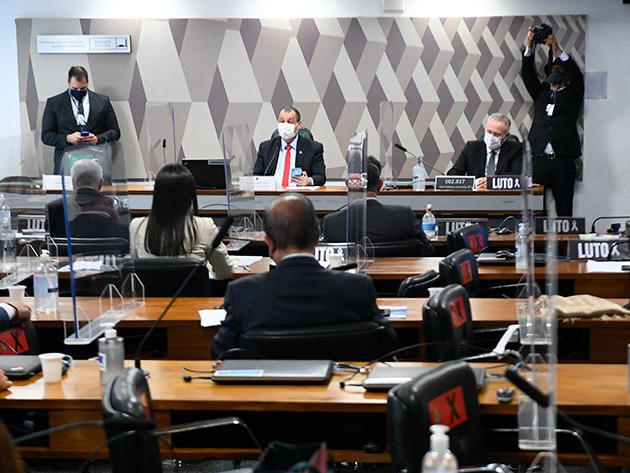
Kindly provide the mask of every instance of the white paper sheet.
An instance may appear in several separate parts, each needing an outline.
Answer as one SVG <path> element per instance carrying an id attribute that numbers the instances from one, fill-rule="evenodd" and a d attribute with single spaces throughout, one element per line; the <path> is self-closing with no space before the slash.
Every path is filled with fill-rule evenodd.
<path id="1" fill-rule="evenodd" d="M 219 326 L 226 316 L 226 311 L 223 309 L 207 309 L 198 311 L 201 319 L 201 326 L 204 327 Z"/>

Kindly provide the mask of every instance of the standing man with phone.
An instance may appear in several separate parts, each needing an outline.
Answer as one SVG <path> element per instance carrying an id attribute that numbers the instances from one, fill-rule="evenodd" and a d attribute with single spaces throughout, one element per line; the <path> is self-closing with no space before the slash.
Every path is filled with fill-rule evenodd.
<path id="1" fill-rule="evenodd" d="M 254 175 L 275 176 L 279 187 L 287 187 L 291 184 L 299 186 L 322 186 L 326 183 L 325 167 L 322 144 L 313 140 L 310 132 L 306 133 L 306 128 L 300 133 L 301 123 L 301 117 L 299 111 L 293 107 L 286 107 L 279 111 L 278 120 L 278 135 L 260 144 L 253 172 Z"/>
<path id="2" fill-rule="evenodd" d="M 120 132 L 116 116 L 108 96 L 88 90 L 89 80 L 87 70 L 81 66 L 72 66 L 68 73 L 68 89 L 58 95 L 48 98 L 43 114 L 41 138 L 43 143 L 55 147 L 54 160 L 54 174 L 59 174 L 62 156 L 68 146 L 81 144 L 92 145 L 117 141 L 120 137 Z"/>

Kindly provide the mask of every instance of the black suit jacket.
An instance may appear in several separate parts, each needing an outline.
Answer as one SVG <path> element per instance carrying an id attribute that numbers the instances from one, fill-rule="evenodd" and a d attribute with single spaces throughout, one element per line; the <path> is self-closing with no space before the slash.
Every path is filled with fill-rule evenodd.
<path id="1" fill-rule="evenodd" d="M 577 129 L 577 122 L 584 96 L 584 80 L 583 75 L 576 63 L 570 58 L 562 63 L 569 77 L 569 83 L 564 89 L 556 93 L 553 99 L 549 84 L 540 81 L 535 70 L 535 55 L 523 56 L 521 74 L 526 87 L 534 102 L 534 118 L 529 134 L 529 139 L 533 154 L 542 153 L 549 141 L 556 154 L 562 157 L 577 158 L 582 154 L 580 141 Z M 555 103 L 553 114 L 549 117 L 546 112 L 547 104 Z"/>
<path id="2" fill-rule="evenodd" d="M 413 239 L 419 240 L 422 256 L 430 256 L 434 255 L 434 249 L 422 229 L 421 222 L 409 206 L 391 205 L 385 205 L 375 199 L 368 199 L 366 203 L 367 207 L 366 212 L 367 216 L 366 233 L 372 243 L 382 243 Z M 348 212 L 346 208 L 325 216 L 322 222 L 323 238 L 325 242 L 347 242 L 347 224 Z"/>
<path id="3" fill-rule="evenodd" d="M 312 257 L 304 256 L 298 256 L 283 259 L 275 270 L 262 274 L 245 277 L 229 283 L 225 297 L 226 317 L 212 343 L 212 357 L 216 358 L 229 349 L 237 347 L 239 336 L 255 327 L 264 326 L 282 327 L 289 326 L 294 327 L 331 324 L 373 320 L 378 323 L 387 326 L 393 338 L 394 334 L 386 319 L 380 315 L 376 302 L 376 293 L 371 279 L 367 276 L 352 274 L 325 269 Z"/>
<path id="4" fill-rule="evenodd" d="M 10 328 L 11 320 L 8 315 L 8 314 L 4 308 L 0 307 L 0 331 L 3 331 L 9 328 Z"/>
<path id="5" fill-rule="evenodd" d="M 66 140 L 66 135 L 83 130 L 77 123 L 73 113 L 70 95 L 67 90 L 48 99 L 43 113 L 41 138 L 43 143 L 55 147 L 54 160 L 54 173 L 59 174 L 62 156 L 66 148 L 71 146 Z M 116 142 L 120 137 L 120 132 L 116 116 L 108 96 L 93 92 L 88 90 L 90 105 L 89 115 L 86 126 L 82 128 L 97 136 L 99 144 L 109 142 Z"/>
<path id="6" fill-rule="evenodd" d="M 477 178 L 486 177 L 486 168 L 487 148 L 484 140 L 476 140 L 467 142 L 454 165 L 447 173 L 449 175 L 473 175 Z M 503 144 L 500 149 L 495 175 L 520 175 L 522 164 L 522 145 L 519 141 L 508 139 Z"/>
<path id="7" fill-rule="evenodd" d="M 325 165 L 323 155 L 323 146 L 321 143 L 299 136 L 297 141 L 296 158 L 296 167 L 300 167 L 308 176 L 312 178 L 314 186 L 321 186 L 325 184 L 326 180 Z M 276 138 L 262 142 L 259 146 L 257 158 L 254 167 L 253 174 L 258 175 L 273 176 L 275 172 L 281 145 L 281 137 Z"/>

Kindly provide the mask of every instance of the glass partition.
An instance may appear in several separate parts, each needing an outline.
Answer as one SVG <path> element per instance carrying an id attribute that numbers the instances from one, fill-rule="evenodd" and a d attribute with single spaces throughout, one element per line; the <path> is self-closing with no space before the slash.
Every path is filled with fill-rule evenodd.
<path id="1" fill-rule="evenodd" d="M 381 173 L 381 177 L 384 182 L 384 186 L 389 187 L 397 185 L 399 177 L 399 170 L 394 168 L 393 157 L 394 116 L 393 113 L 393 102 L 381 102 L 379 108 L 379 124 L 378 129 L 380 144 L 380 161 L 383 166 Z"/>

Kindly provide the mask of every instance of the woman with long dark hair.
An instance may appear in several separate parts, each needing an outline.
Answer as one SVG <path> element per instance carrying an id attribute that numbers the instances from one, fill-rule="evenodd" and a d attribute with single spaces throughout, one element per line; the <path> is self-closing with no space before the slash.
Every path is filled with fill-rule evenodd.
<path id="1" fill-rule="evenodd" d="M 225 246 L 221 243 L 207 260 L 206 253 L 218 232 L 217 228 L 212 218 L 201 217 L 197 216 L 198 208 L 195 180 L 189 170 L 181 164 L 167 164 L 158 173 L 155 183 L 152 206 L 149 216 L 133 219 L 130 225 L 131 256 L 142 258 L 154 256 L 159 257 L 183 257 L 194 258 L 206 261 L 209 269 L 218 279 L 227 279 L 234 273 L 234 266 Z"/>

